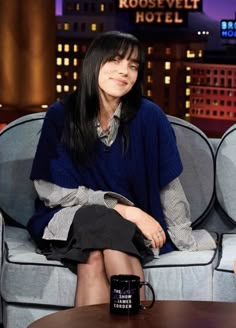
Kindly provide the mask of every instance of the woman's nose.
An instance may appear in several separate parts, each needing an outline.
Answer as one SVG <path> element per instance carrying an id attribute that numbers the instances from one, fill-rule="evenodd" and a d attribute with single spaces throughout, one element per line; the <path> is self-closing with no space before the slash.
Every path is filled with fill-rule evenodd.
<path id="1" fill-rule="evenodd" d="M 119 73 L 122 74 L 127 74 L 128 72 L 128 67 L 127 63 L 123 63 L 125 62 L 121 63 L 120 62 L 119 69 Z"/>

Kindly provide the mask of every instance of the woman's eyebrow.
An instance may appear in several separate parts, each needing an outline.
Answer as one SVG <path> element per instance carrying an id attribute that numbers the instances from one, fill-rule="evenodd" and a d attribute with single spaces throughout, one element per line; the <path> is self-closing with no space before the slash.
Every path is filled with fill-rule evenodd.
<path id="1" fill-rule="evenodd" d="M 139 60 L 136 58 L 129 58 L 128 60 L 135 63 L 139 64 Z"/>

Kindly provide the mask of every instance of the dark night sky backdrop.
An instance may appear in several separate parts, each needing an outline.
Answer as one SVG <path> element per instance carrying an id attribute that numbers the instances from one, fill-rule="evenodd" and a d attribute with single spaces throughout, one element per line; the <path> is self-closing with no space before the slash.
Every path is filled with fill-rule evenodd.
<path id="1" fill-rule="evenodd" d="M 233 19 L 235 18 L 236 8 L 236 0 L 203 0 L 203 9 L 206 14 L 210 17 L 219 21 L 222 19 Z"/>
<path id="2" fill-rule="evenodd" d="M 235 18 L 236 8 L 236 0 L 203 0 L 203 10 L 209 17 L 219 21 L 222 19 L 233 19 Z M 59 15 L 61 14 L 61 6 L 62 0 L 55 0 L 56 2 L 56 14 Z"/>

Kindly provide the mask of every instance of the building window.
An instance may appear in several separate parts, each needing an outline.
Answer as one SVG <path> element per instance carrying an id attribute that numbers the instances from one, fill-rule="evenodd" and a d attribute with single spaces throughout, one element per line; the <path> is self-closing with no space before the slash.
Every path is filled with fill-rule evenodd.
<path id="1" fill-rule="evenodd" d="M 57 57 L 56 62 L 57 65 L 60 66 L 62 65 L 62 58 L 61 57 Z"/>
<path id="2" fill-rule="evenodd" d="M 147 91 L 147 96 L 151 98 L 152 96 L 152 92 L 149 88 Z"/>
<path id="3" fill-rule="evenodd" d="M 63 92 L 62 91 L 62 86 L 61 85 L 57 85 L 56 87 L 56 91 L 59 93 Z"/>
<path id="4" fill-rule="evenodd" d="M 81 26 L 81 31 L 84 32 L 85 32 L 86 28 L 86 24 L 84 23 L 82 23 Z"/>
<path id="5" fill-rule="evenodd" d="M 198 57 L 202 57 L 203 56 L 203 52 L 204 51 L 200 50 L 198 52 Z"/>
<path id="6" fill-rule="evenodd" d="M 65 44 L 64 46 L 64 50 L 65 52 L 69 52 L 70 50 L 70 45 L 69 44 Z"/>
<path id="7" fill-rule="evenodd" d="M 147 67 L 148 69 L 152 69 L 152 62 L 150 61 L 147 62 Z"/>
<path id="8" fill-rule="evenodd" d="M 170 76 L 165 76 L 164 83 L 166 84 L 170 84 L 171 83 L 171 79 Z"/>
<path id="9" fill-rule="evenodd" d="M 216 78 L 214 78 L 213 83 L 214 86 L 217 86 L 218 84 L 218 79 Z"/>
<path id="10" fill-rule="evenodd" d="M 86 45 L 82 45 L 82 52 L 85 53 L 87 49 Z"/>
<path id="11" fill-rule="evenodd" d="M 57 50 L 58 52 L 62 52 L 63 47 L 61 43 L 60 42 L 57 46 Z"/>
<path id="12" fill-rule="evenodd" d="M 186 57 L 189 58 L 195 58 L 195 52 L 191 50 L 187 50 Z"/>
<path id="13" fill-rule="evenodd" d="M 95 3 L 91 3 L 91 12 L 96 12 L 96 7 Z"/>
<path id="14" fill-rule="evenodd" d="M 110 13 L 114 12 L 114 5 L 115 4 L 111 3 L 109 5 L 109 12 L 112 12 Z"/>
<path id="15" fill-rule="evenodd" d="M 171 68 L 171 62 L 167 61 L 169 62 L 165 62 L 165 70 L 170 70 Z"/>
<path id="16" fill-rule="evenodd" d="M 62 79 L 62 75 L 61 72 L 58 72 L 56 76 L 57 81 L 58 80 Z"/>
<path id="17" fill-rule="evenodd" d="M 76 44 L 74 44 L 73 47 L 73 52 L 76 53 L 78 52 L 79 48 L 80 47 Z"/>
<path id="18" fill-rule="evenodd" d="M 68 11 L 72 11 L 73 9 L 72 2 L 71 4 L 70 2 L 66 4 L 66 10 Z"/>
<path id="19" fill-rule="evenodd" d="M 165 50 L 165 54 L 167 55 L 171 55 L 171 48 L 169 47 L 168 46 Z"/>
<path id="20" fill-rule="evenodd" d="M 188 109 L 190 108 L 190 101 L 188 99 L 185 103 L 185 108 Z"/>
<path id="21" fill-rule="evenodd" d="M 91 25 L 91 31 L 96 32 L 97 30 L 97 24 L 93 23 Z"/>
<path id="22" fill-rule="evenodd" d="M 70 29 L 70 24 L 68 23 L 64 23 L 64 31 L 69 31 Z"/>
<path id="23" fill-rule="evenodd" d="M 69 58 L 65 57 L 67 58 L 64 58 L 64 64 L 65 66 L 69 66 L 70 62 Z"/>
<path id="24" fill-rule="evenodd" d="M 103 32 L 104 30 L 104 23 L 100 23 L 100 32 Z"/>
<path id="25" fill-rule="evenodd" d="M 101 3 L 100 6 L 100 12 L 104 12 L 105 11 L 105 7 L 104 3 Z"/>
<path id="26" fill-rule="evenodd" d="M 186 82 L 187 84 L 191 83 L 191 76 L 187 75 L 186 78 Z"/>
<path id="27" fill-rule="evenodd" d="M 77 32 L 79 30 L 79 26 L 78 22 L 75 22 L 73 26 L 74 26 L 74 32 Z"/>
<path id="28" fill-rule="evenodd" d="M 63 29 L 63 24 L 62 23 L 58 23 L 57 26 L 57 30 L 59 31 Z"/>
<path id="29" fill-rule="evenodd" d="M 64 92 L 69 92 L 69 85 L 64 85 L 63 90 L 64 88 Z"/>
<path id="30" fill-rule="evenodd" d="M 186 91 L 186 96 L 190 96 L 190 88 L 187 88 Z"/>
<path id="31" fill-rule="evenodd" d="M 73 79 L 76 80 L 78 79 L 78 73 L 77 72 L 73 72 Z"/>
<path id="32" fill-rule="evenodd" d="M 75 58 L 73 60 L 73 66 L 77 66 L 78 64 L 78 60 L 79 59 Z"/>
<path id="33" fill-rule="evenodd" d="M 152 83 L 152 76 L 150 75 L 147 76 L 147 81 L 148 83 Z"/>
<path id="34" fill-rule="evenodd" d="M 80 4 L 78 3 L 75 4 L 75 9 L 76 11 L 80 11 Z"/>
<path id="35" fill-rule="evenodd" d="M 147 48 L 148 55 L 151 55 L 153 52 L 153 47 L 148 47 L 148 50 Z"/>

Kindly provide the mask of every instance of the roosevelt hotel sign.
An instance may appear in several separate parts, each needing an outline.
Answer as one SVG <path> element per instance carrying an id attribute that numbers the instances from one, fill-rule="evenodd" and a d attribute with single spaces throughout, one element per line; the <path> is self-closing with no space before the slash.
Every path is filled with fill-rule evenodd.
<path id="1" fill-rule="evenodd" d="M 202 0 L 118 0 L 118 10 L 123 11 L 129 12 L 132 19 L 133 23 L 138 24 L 153 24 L 181 26 L 186 25 L 187 23 L 188 12 L 202 11 Z"/>

